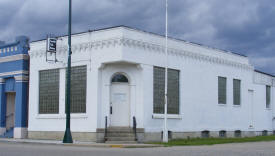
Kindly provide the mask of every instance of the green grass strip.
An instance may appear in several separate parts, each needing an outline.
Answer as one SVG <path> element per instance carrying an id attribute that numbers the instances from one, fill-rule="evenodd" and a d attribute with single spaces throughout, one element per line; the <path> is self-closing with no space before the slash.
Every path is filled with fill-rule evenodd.
<path id="1" fill-rule="evenodd" d="M 259 136 L 253 137 L 235 138 L 198 138 L 182 139 L 170 140 L 168 143 L 156 142 L 150 144 L 159 144 L 167 146 L 183 146 L 200 145 L 211 145 L 218 144 L 235 143 L 253 142 L 270 141 L 275 141 L 275 136 L 273 135 L 271 136 Z"/>

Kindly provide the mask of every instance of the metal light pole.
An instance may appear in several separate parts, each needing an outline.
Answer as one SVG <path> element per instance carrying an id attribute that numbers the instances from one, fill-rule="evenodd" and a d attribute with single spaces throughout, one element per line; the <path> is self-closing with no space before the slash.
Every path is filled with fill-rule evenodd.
<path id="1" fill-rule="evenodd" d="M 66 128 L 63 140 L 63 143 L 73 143 L 72 136 L 71 137 L 70 122 L 70 102 L 71 84 L 71 49 L 71 26 L 72 4 L 72 0 L 69 0 L 69 15 L 68 32 L 68 62 L 66 76 L 66 97 L 65 101 L 66 105 Z"/>
<path id="2" fill-rule="evenodd" d="M 167 108 L 168 98 L 167 94 L 168 86 L 168 0 L 166 0 L 166 24 L 165 41 L 165 93 L 164 114 L 164 119 L 163 136 L 163 142 L 168 142 L 168 138 L 167 123 Z"/>

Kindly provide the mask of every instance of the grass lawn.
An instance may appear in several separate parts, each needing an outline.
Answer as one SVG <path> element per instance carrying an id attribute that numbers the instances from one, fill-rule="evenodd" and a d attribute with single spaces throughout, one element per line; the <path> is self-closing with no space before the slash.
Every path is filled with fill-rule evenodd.
<path id="1" fill-rule="evenodd" d="M 252 142 L 269 141 L 275 141 L 275 136 L 273 135 L 271 136 L 258 136 L 254 137 L 236 138 L 194 138 L 186 139 L 170 140 L 168 143 L 156 142 L 150 144 L 161 144 L 167 146 L 182 146 L 199 145 L 211 145 L 218 144 L 235 143 Z"/>

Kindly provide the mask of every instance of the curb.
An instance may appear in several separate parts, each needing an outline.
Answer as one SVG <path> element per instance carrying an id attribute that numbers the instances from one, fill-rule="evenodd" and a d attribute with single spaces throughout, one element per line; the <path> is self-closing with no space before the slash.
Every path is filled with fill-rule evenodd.
<path id="1" fill-rule="evenodd" d="M 68 146 L 81 147 L 88 147 L 105 148 L 151 148 L 160 147 L 164 147 L 163 145 L 159 145 L 145 144 L 112 144 L 96 143 L 90 142 L 92 143 L 75 143 L 65 144 L 60 141 L 42 140 L 31 140 L 23 139 L 25 140 L 19 139 L 1 139 L 0 137 L 0 142 L 16 143 L 33 144 L 37 144 L 54 145 Z"/>

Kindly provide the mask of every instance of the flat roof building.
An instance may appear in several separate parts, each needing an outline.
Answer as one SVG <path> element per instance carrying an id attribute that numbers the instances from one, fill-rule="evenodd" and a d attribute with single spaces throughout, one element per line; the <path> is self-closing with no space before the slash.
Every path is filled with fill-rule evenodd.
<path id="1" fill-rule="evenodd" d="M 135 141 L 132 129 L 136 122 L 137 128 L 137 138 L 139 142 L 150 141 L 160 141 L 162 136 L 164 112 L 164 84 L 165 50 L 165 37 L 122 26 L 81 33 L 72 35 L 72 60 L 71 127 L 73 139 L 79 140 L 103 142 L 108 141 Z M 274 95 L 275 77 L 255 71 L 248 58 L 237 54 L 175 39 L 168 38 L 168 125 L 169 135 L 172 139 L 191 137 L 225 137 L 238 137 L 260 135 L 264 132 L 270 134 L 274 131 Z M 34 139 L 63 139 L 65 127 L 65 86 L 67 50 L 67 36 L 58 37 L 57 44 L 57 62 L 46 62 L 46 40 L 37 41 L 30 43 L 30 85 L 29 116 L 28 137 Z M 117 132 L 128 133 L 118 137 Z M 104 134 L 106 128 L 108 135 Z"/>
<path id="2" fill-rule="evenodd" d="M 6 44 L 2 41 L 0 44 L 0 137 L 1 137 L 27 138 L 27 121 L 28 115 L 27 111 L 28 101 L 28 92 L 29 58 L 28 54 L 29 46 L 29 39 L 24 36 L 20 36 L 16 38 L 15 42 Z"/>

